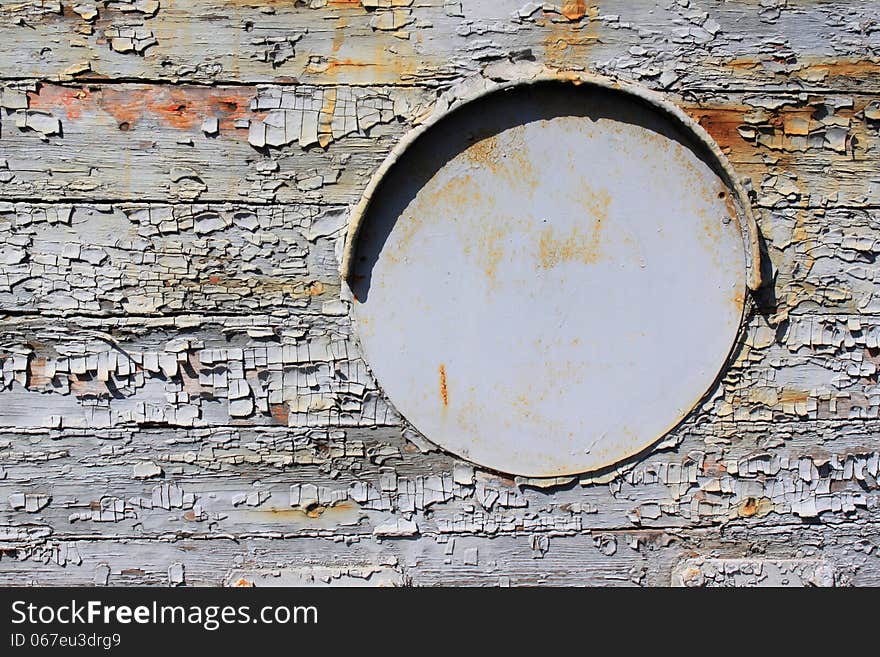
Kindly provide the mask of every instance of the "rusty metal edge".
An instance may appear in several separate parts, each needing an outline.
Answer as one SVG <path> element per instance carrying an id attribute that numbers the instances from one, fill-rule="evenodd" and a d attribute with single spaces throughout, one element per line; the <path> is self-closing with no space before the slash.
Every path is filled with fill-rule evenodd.
<path id="1" fill-rule="evenodd" d="M 515 87 L 551 82 L 585 85 L 626 93 L 636 97 L 659 110 L 677 123 L 712 155 L 726 185 L 733 194 L 745 246 L 748 290 L 755 292 L 762 286 L 762 275 L 759 231 L 746 190 L 720 147 L 700 125 L 677 106 L 658 93 L 640 85 L 590 73 L 552 70 L 544 67 L 510 65 L 504 68 L 499 81 L 497 68 L 492 78 L 485 77 L 486 73 L 465 80 L 457 87 L 441 96 L 428 118 L 403 136 L 372 176 L 358 203 L 351 208 L 340 266 L 342 285 L 347 286 L 355 254 L 358 237 L 373 195 L 386 174 L 414 141 L 452 111 L 484 96 Z M 461 96 L 456 93 L 456 89 L 465 90 Z"/>

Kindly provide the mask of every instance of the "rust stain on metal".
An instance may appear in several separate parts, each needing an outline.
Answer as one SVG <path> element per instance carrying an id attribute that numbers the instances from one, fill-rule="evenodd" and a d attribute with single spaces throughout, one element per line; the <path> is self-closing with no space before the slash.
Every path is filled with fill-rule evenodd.
<path id="1" fill-rule="evenodd" d="M 738 289 L 734 291 L 732 297 L 732 301 L 735 307 L 741 308 L 745 303 L 745 295 L 743 291 Z"/>
<path id="2" fill-rule="evenodd" d="M 542 229 L 539 236 L 538 245 L 540 266 L 545 269 L 550 269 L 556 267 L 565 262 L 577 260 L 586 264 L 594 262 L 599 258 L 601 254 L 598 248 L 601 235 L 602 219 L 597 217 L 589 234 L 585 233 L 580 226 L 573 226 L 568 234 L 557 236 L 552 225 Z"/>
<path id="3" fill-rule="evenodd" d="M 501 155 L 498 151 L 498 145 L 496 136 L 489 136 L 478 140 L 465 151 L 465 155 L 476 164 L 490 168 L 493 172 L 497 172 L 499 166 L 502 164 Z"/>
<path id="4" fill-rule="evenodd" d="M 498 266 L 501 262 L 505 255 L 504 245 L 505 235 L 505 231 L 487 224 L 480 232 L 481 242 L 477 251 L 476 257 L 483 262 L 485 275 L 490 283 L 495 283 Z M 469 245 L 465 247 L 465 252 L 471 255 L 473 250 Z"/>
<path id="5" fill-rule="evenodd" d="M 529 161 L 524 152 L 523 131 L 519 128 L 514 128 L 506 135 L 507 143 L 503 149 L 499 148 L 497 136 L 491 135 L 477 140 L 464 151 L 465 157 L 476 166 L 489 169 L 492 173 L 504 175 L 513 185 L 520 185 L 524 181 L 533 180 L 537 178 L 533 162 Z M 466 178 L 470 182 L 470 175 Z"/>
<path id="6" fill-rule="evenodd" d="M 440 364 L 438 369 L 439 371 L 439 387 L 441 400 L 444 408 L 448 407 L 449 402 L 448 395 L 447 378 L 446 369 L 444 364 Z"/>
<path id="7" fill-rule="evenodd" d="M 577 191 L 585 211 L 585 221 L 591 226 L 586 233 L 580 224 L 574 225 L 567 234 L 557 235 L 552 224 L 542 227 L 538 240 L 538 255 L 541 268 L 551 269 L 565 262 L 579 261 L 587 265 L 596 262 L 602 255 L 600 248 L 603 229 L 607 221 L 611 198 L 606 190 L 593 191 L 586 188 Z"/>

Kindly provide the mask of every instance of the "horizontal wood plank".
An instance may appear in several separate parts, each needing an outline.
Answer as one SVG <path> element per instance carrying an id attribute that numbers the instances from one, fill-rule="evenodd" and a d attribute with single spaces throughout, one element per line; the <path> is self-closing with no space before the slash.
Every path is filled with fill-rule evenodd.
<path id="1" fill-rule="evenodd" d="M 868 92 L 880 91 L 880 37 L 874 25 L 876 10 L 873 0 L 766 2 L 710 0 L 696 4 L 642 0 L 635 1 L 534 3 L 523 0 L 413 0 L 389 2 L 337 2 L 326 0 L 292 3 L 228 0 L 95 2 L 95 12 L 77 12 L 71 4 L 58 1 L 28 0 L 0 7 L 0 55 L 5 79 L 48 79 L 191 81 L 210 83 L 298 82 L 329 85 L 348 84 L 436 85 L 480 70 L 486 63 L 512 58 L 532 59 L 554 67 L 590 69 L 639 80 L 655 88 L 775 89 Z"/>

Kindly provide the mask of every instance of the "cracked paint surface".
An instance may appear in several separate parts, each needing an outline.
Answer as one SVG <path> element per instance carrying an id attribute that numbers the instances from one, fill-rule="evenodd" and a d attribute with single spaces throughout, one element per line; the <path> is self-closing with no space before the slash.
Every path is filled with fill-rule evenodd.
<path id="1" fill-rule="evenodd" d="M 877 291 L 880 106 L 880 29 L 873 0 L 826 2 L 683 0 L 596 3 L 453 0 L 271 3 L 205 0 L 177 4 L 160 0 L 25 0 L 0 5 L 0 484 L 0 582 L 71 585 L 429 585 L 433 584 L 880 585 L 878 461 L 880 457 L 880 302 Z M 549 480 L 499 476 L 448 456 L 406 425 L 378 388 L 359 350 L 338 276 L 349 210 L 395 144 L 453 95 L 498 78 L 513 64 L 605 75 L 663 92 L 716 140 L 743 181 L 764 240 L 765 285 L 756 295 L 737 357 L 709 398 L 651 454 L 608 471 Z"/>

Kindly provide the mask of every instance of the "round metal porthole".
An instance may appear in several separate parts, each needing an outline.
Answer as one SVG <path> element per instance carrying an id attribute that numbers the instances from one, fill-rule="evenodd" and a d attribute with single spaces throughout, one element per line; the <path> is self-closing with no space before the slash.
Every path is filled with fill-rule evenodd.
<path id="1" fill-rule="evenodd" d="M 713 386 L 728 361 L 743 324 L 746 290 L 758 286 L 757 233 L 744 194 L 717 145 L 680 110 L 649 92 L 599 78 L 547 78 L 501 84 L 435 117 L 405 138 L 377 172 L 351 219 L 342 273 L 352 295 L 355 326 L 367 362 L 382 389 L 401 414 L 431 442 L 476 464 L 506 473 L 535 477 L 561 476 L 605 468 L 649 448 L 685 418 Z"/>

